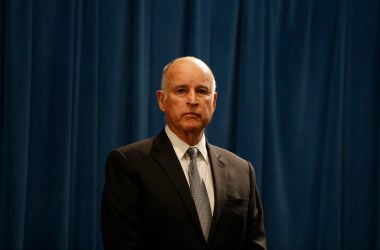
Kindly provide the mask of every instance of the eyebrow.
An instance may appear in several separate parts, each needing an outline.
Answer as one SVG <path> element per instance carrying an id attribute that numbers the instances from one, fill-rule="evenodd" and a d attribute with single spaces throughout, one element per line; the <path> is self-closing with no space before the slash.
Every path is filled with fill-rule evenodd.
<path id="1" fill-rule="evenodd" d="M 174 85 L 174 88 L 181 87 L 185 87 L 188 85 L 184 83 L 176 83 L 178 84 Z"/>
<path id="2" fill-rule="evenodd" d="M 184 83 L 176 83 L 173 87 L 173 88 L 184 87 L 188 87 L 188 84 Z M 203 87 L 209 89 L 211 89 L 210 86 L 209 87 L 207 82 L 205 83 L 201 83 L 200 86 L 197 87 Z"/>

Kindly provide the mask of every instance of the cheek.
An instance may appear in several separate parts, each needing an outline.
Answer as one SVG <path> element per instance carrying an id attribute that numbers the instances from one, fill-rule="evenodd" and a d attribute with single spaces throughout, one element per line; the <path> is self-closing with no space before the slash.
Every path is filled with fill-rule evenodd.
<path id="1" fill-rule="evenodd" d="M 168 97 L 168 98 L 165 102 L 165 107 L 169 112 L 174 113 L 181 107 L 181 103 L 180 101 L 170 97 Z"/>
<path id="2" fill-rule="evenodd" d="M 174 113 L 179 113 L 181 109 L 182 111 L 183 107 L 183 106 L 181 102 L 173 102 L 170 107 L 171 108 L 171 112 Z"/>
<path id="3" fill-rule="evenodd" d="M 214 103 L 213 102 L 209 102 L 207 106 L 207 110 L 211 113 L 213 113 L 214 109 Z"/>
<path id="4" fill-rule="evenodd" d="M 167 115 L 168 115 L 173 118 L 177 118 L 178 119 L 181 115 L 181 113 L 182 107 L 180 103 L 170 103 L 167 107 L 167 112 L 168 110 Z"/>

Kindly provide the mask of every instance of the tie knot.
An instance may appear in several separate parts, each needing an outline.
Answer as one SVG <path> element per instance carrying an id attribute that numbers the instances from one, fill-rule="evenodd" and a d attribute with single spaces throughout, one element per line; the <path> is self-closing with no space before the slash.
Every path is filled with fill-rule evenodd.
<path id="1" fill-rule="evenodd" d="M 194 159 L 197 158 L 198 154 L 198 151 L 196 147 L 189 147 L 189 149 L 187 151 L 188 155 L 189 153 L 190 159 Z"/>

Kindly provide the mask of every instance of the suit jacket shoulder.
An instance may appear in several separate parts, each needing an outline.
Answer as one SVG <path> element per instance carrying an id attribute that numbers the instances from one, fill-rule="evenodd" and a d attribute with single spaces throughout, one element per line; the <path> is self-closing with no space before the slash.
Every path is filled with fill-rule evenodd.
<path id="1" fill-rule="evenodd" d="M 248 161 L 244 159 L 232 152 L 223 148 L 213 145 L 208 143 L 208 147 L 212 164 L 221 165 L 225 167 L 230 175 L 242 174 L 240 173 L 244 172 L 245 174 L 249 174 L 249 172 L 253 172 L 252 173 L 255 178 L 255 173 L 252 164 Z"/>
<path id="2" fill-rule="evenodd" d="M 213 145 L 209 143 L 208 142 L 209 149 L 214 151 L 216 153 L 223 157 L 223 159 L 227 159 L 230 161 L 237 162 L 235 163 L 240 163 L 242 164 L 247 163 L 247 160 L 244 159 L 232 152 L 226 149 Z"/>
<path id="3" fill-rule="evenodd" d="M 147 139 L 131 143 L 131 144 L 124 145 L 113 150 L 114 151 L 118 151 L 124 155 L 136 155 L 134 156 L 140 155 L 144 155 L 149 154 L 150 150 L 151 150 L 154 139 L 154 137 L 152 137 Z"/>

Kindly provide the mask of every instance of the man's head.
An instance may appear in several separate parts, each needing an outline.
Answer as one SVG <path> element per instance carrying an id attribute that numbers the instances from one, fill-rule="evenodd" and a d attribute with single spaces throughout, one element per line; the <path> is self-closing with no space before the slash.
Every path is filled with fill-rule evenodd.
<path id="1" fill-rule="evenodd" d="M 210 69 L 205 63 L 198 59 L 193 57 L 183 57 L 174 60 L 164 68 L 162 78 L 161 90 L 157 91 L 157 96 L 159 107 L 165 114 L 167 124 L 172 131 L 183 140 L 187 141 L 190 136 L 200 137 L 204 129 L 210 122 L 216 106 L 217 94 L 215 91 L 216 86 L 214 77 Z"/>

